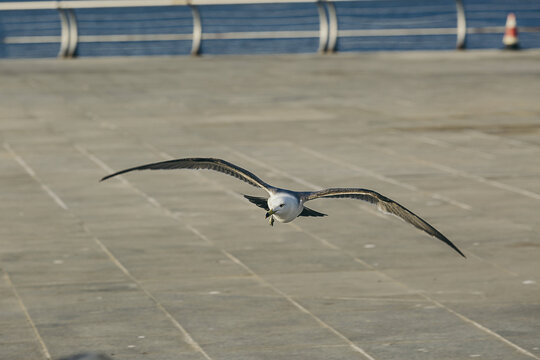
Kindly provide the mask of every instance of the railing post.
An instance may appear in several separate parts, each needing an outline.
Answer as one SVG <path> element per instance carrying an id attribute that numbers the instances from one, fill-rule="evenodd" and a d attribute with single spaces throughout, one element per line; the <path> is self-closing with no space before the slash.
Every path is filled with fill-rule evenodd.
<path id="1" fill-rule="evenodd" d="M 79 37 L 77 26 L 77 19 L 73 10 L 69 9 L 64 9 L 58 8 L 58 12 L 60 16 L 61 30 L 60 50 L 58 53 L 58 57 L 66 58 L 70 58 L 74 57 L 77 50 L 77 44 Z"/>
<path id="2" fill-rule="evenodd" d="M 202 38 L 202 24 L 200 14 L 198 8 L 194 5 L 189 5 L 191 9 L 192 13 L 193 22 L 192 43 L 191 55 L 195 56 L 199 55 L 200 51 L 201 44 Z"/>
<path id="3" fill-rule="evenodd" d="M 462 0 L 456 0 L 457 18 L 457 31 L 456 48 L 461 50 L 466 48 L 466 39 L 467 33 L 466 16 L 464 6 Z"/>
<path id="4" fill-rule="evenodd" d="M 78 43 L 78 31 L 76 18 L 74 12 L 70 9 L 66 9 L 58 8 L 60 18 L 61 22 L 61 38 L 60 49 L 57 57 L 66 58 L 71 58 L 76 56 L 76 51 Z"/>
<path id="5" fill-rule="evenodd" d="M 328 34 L 329 32 L 328 19 L 327 19 L 325 7 L 321 1 L 318 1 L 316 4 L 318 9 L 319 21 L 319 43 L 318 52 L 322 54 L 326 51 L 328 43 Z"/>
<path id="6" fill-rule="evenodd" d="M 334 3 L 330 1 L 326 3 L 327 7 L 329 28 L 328 35 L 328 44 L 326 50 L 327 53 L 331 53 L 335 51 L 338 35 L 338 20 L 336 11 Z"/>

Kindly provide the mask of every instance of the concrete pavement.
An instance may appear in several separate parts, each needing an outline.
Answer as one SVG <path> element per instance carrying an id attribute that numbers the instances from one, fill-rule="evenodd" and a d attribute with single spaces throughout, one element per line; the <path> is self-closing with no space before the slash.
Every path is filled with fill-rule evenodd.
<path id="1" fill-rule="evenodd" d="M 250 56 L 187 58 L 128 58 L 14 61 L 0 61 L 1 192 L 0 241 L 0 350 L 2 359 L 56 359 L 81 352 L 98 352 L 117 359 L 540 359 L 540 226 L 538 221 L 540 209 L 540 52 L 441 52 L 437 53 L 390 53 L 329 56 Z M 321 219 L 307 218 L 269 227 L 261 210 L 241 197 L 241 193 L 263 196 L 262 192 L 221 173 L 188 171 L 131 173 L 99 184 L 98 179 L 113 171 L 170 157 L 218 156 L 249 169 L 273 185 L 301 190 L 334 186 L 369 187 L 399 202 L 426 219 L 464 251 L 468 258 L 463 260 L 448 247 L 395 218 L 382 217 L 370 205 L 350 200 L 317 200 L 309 206 L 330 216 Z"/>

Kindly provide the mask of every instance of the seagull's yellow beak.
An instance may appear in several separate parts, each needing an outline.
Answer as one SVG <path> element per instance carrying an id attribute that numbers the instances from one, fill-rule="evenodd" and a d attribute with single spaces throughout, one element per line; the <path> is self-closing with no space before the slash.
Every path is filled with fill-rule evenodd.
<path id="1" fill-rule="evenodd" d="M 277 211 L 273 209 L 272 209 L 270 210 L 266 213 L 265 219 L 266 218 L 267 218 L 272 215 Z"/>

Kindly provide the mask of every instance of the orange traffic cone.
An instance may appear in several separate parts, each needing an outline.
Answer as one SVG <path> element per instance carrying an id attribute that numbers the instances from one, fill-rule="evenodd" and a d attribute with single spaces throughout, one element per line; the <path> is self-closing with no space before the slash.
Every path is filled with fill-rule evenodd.
<path id="1" fill-rule="evenodd" d="M 510 49 L 515 50 L 519 48 L 518 35 L 516 17 L 514 13 L 509 13 L 507 17 L 506 25 L 505 29 L 505 33 L 502 41 L 506 49 Z"/>

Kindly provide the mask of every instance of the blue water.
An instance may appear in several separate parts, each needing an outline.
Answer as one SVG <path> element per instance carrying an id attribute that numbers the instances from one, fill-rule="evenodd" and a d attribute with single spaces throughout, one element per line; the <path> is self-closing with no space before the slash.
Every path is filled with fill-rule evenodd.
<path id="1" fill-rule="evenodd" d="M 340 30 L 444 28 L 456 28 L 456 8 L 454 0 L 368 0 L 337 2 L 336 7 Z M 288 4 L 234 5 L 199 6 L 204 33 L 252 32 L 257 31 L 312 31 L 317 33 L 319 29 L 319 19 L 316 4 Z M 83 9 L 75 11 L 79 27 L 79 35 L 139 35 L 162 34 L 190 34 L 193 26 L 190 7 L 176 6 L 174 7 Z M 508 12 L 516 13 L 519 26 L 540 27 L 540 0 L 464 0 L 468 28 L 504 26 Z M 455 49 L 456 35 L 419 35 L 415 36 L 372 36 L 340 37 L 337 42 L 336 50 L 342 52 L 368 51 L 443 50 Z M 201 54 L 313 53 L 317 51 L 319 43 L 318 36 L 313 38 L 204 40 L 201 45 Z M 192 41 L 186 40 L 172 41 L 96 42 L 80 42 L 77 51 L 77 56 L 183 55 L 189 55 Z M 0 11 L 0 39 L 24 36 L 60 36 L 60 20 L 56 10 L 35 11 Z M 40 57 L 56 57 L 59 49 L 59 43 L 35 44 L 0 44 L 0 57 L 9 58 Z M 502 34 L 468 34 L 467 39 L 467 49 L 502 48 Z M 540 48 L 540 32 L 521 32 L 520 43 L 522 48 Z"/>

